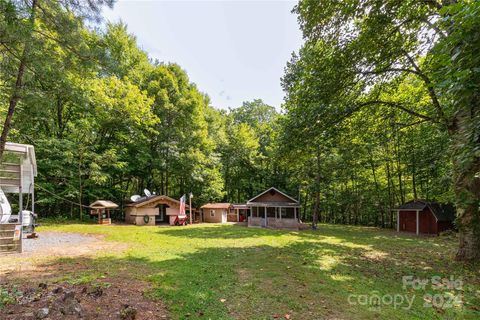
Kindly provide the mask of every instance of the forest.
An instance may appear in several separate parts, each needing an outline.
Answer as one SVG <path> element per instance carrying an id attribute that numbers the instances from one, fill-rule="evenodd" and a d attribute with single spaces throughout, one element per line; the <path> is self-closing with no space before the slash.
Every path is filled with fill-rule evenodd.
<path id="1" fill-rule="evenodd" d="M 144 188 L 176 198 L 191 192 L 195 206 L 214 201 L 243 202 L 268 187 L 273 186 L 298 197 L 302 204 L 301 219 L 308 222 L 393 227 L 395 222 L 392 208 L 411 199 L 424 199 L 457 204 L 457 227 L 460 232 L 459 259 L 480 258 L 480 95 L 480 3 L 476 1 L 326 1 L 304 0 L 294 7 L 305 41 L 303 47 L 287 62 L 281 83 L 285 93 L 284 104 L 277 106 L 268 105 L 259 98 L 233 108 L 212 105 L 207 93 L 190 80 L 182 66 L 151 59 L 124 23 L 108 23 L 101 19 L 101 7 L 114 5 L 113 1 L 34 0 L 16 1 L 0 0 L 0 117 L 4 122 L 0 143 L 0 156 L 6 140 L 35 145 L 39 176 L 36 182 L 37 210 L 40 216 L 87 219 L 87 204 L 102 197 L 122 204 L 133 194 L 141 193 Z"/>

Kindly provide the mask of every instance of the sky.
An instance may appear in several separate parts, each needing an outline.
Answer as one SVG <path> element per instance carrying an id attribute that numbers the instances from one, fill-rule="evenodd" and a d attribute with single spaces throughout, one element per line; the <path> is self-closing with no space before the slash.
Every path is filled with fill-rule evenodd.
<path id="1" fill-rule="evenodd" d="M 290 59 L 292 52 L 298 51 L 302 43 L 302 38 L 295 15 L 291 11 L 296 2 L 291 1 L 173 1 L 119 0 L 113 9 L 105 9 L 103 13 L 105 20 L 113 22 L 122 21 L 128 25 L 128 30 L 136 36 L 139 46 L 148 53 L 151 58 L 166 62 L 175 62 L 181 66 L 201 91 L 209 95 L 213 106 L 224 109 L 241 106 L 242 102 L 259 98 L 278 109 L 283 101 L 284 93 L 281 88 L 280 79 L 283 75 L 286 64 Z"/>

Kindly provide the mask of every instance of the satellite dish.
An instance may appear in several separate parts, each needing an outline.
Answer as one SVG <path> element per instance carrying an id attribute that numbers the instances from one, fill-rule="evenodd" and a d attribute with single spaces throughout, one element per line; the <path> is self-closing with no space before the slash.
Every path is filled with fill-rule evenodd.
<path id="1" fill-rule="evenodd" d="M 150 191 L 148 189 L 144 189 L 144 194 L 148 197 L 150 197 L 152 195 Z"/>
<path id="2" fill-rule="evenodd" d="M 130 198 L 131 201 L 134 202 L 138 201 L 141 197 L 140 195 L 132 195 Z"/>

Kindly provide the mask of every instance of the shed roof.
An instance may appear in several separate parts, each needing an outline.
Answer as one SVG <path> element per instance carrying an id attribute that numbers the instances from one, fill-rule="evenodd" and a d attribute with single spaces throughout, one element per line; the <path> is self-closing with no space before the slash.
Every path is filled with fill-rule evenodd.
<path id="1" fill-rule="evenodd" d="M 247 204 L 232 204 L 232 207 L 235 209 L 248 209 L 249 207 L 248 208 Z"/>
<path id="2" fill-rule="evenodd" d="M 113 209 L 118 208 L 118 205 L 111 201 L 107 200 L 98 200 L 89 205 L 92 208 L 104 208 Z"/>
<path id="3" fill-rule="evenodd" d="M 200 208 L 203 209 L 227 209 L 231 207 L 233 205 L 230 203 L 207 203 Z"/>
<path id="4" fill-rule="evenodd" d="M 439 221 L 453 221 L 455 218 L 455 211 L 454 207 L 450 204 L 441 204 L 437 202 L 422 200 L 418 199 L 416 200 L 412 200 L 394 208 L 394 210 L 406 211 L 411 210 L 423 210 L 428 207 L 437 219 Z"/>

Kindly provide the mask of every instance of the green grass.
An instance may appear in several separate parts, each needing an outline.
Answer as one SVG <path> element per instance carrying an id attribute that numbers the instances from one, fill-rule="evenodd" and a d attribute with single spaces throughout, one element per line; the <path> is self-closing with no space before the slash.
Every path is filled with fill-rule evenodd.
<path id="1" fill-rule="evenodd" d="M 83 283 L 101 277 L 130 277 L 149 281 L 152 285 L 148 292 L 149 296 L 165 300 L 173 319 L 264 319 L 283 318 L 288 314 L 291 319 L 347 318 L 366 319 L 378 318 L 385 319 L 478 318 L 480 301 L 480 275 L 478 266 L 466 265 L 453 261 L 456 240 L 447 237 L 423 238 L 397 236 L 394 232 L 361 227 L 321 225 L 319 230 L 296 232 L 248 228 L 239 226 L 207 224 L 184 227 L 167 227 L 105 226 L 82 224 L 46 224 L 38 231 L 54 231 L 105 234 L 107 240 L 129 244 L 129 249 L 120 253 L 103 253 L 91 258 L 76 258 L 51 261 L 51 265 L 62 266 L 60 274 L 71 283 Z M 412 276 L 422 279 L 429 279 L 433 276 L 462 278 L 463 290 L 436 290 L 429 285 L 423 290 L 403 289 L 402 276 Z M 362 305 L 348 303 L 364 295 L 381 297 L 390 294 L 414 297 L 413 306 L 405 311 L 406 303 L 396 308 L 387 304 Z M 424 294 L 461 295 L 462 305 L 450 308 L 425 308 Z"/>

